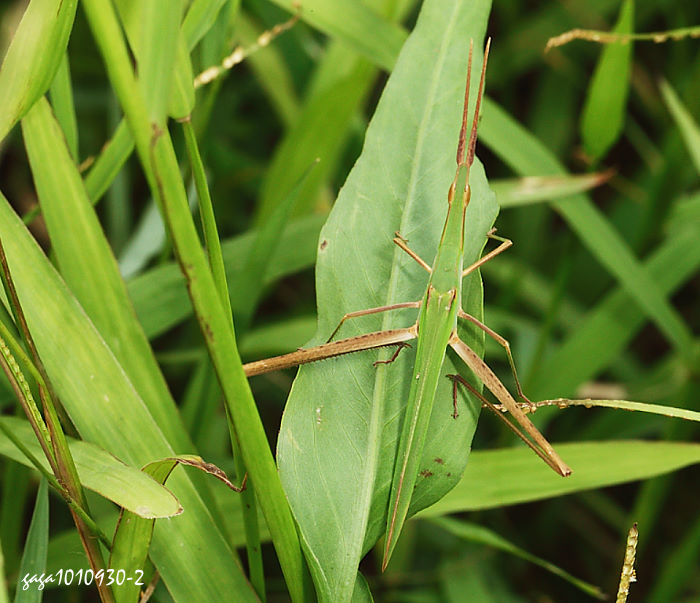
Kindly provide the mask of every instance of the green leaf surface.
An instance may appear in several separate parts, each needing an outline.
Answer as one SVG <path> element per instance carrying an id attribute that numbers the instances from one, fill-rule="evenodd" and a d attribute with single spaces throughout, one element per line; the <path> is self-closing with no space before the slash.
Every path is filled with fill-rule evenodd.
<path id="1" fill-rule="evenodd" d="M 81 483 L 86 488 L 93 491 L 140 516 L 150 518 L 175 516 L 182 512 L 182 508 L 175 496 L 137 468 L 127 465 L 100 447 L 90 443 L 77 440 L 69 439 L 69 444 Z M 13 417 L 1 417 L 0 423 L 4 429 L 10 430 L 49 472 L 50 468 L 44 457 L 34 434 L 26 420 Z M 6 436 L 0 433 L 0 453 L 31 468 L 32 464 Z"/>
<path id="2" fill-rule="evenodd" d="M 689 154 L 696 169 L 700 175 L 700 127 L 680 99 L 675 91 L 666 80 L 661 80 L 660 87 L 664 101 L 676 124 L 680 131 Z"/>
<path id="3" fill-rule="evenodd" d="M 109 566 L 116 571 L 121 570 L 125 571 L 126 576 L 136 576 L 139 570 L 144 571 L 148 552 L 152 537 L 155 520 L 144 518 L 127 510 L 122 510 L 113 540 Z M 203 461 L 200 457 L 193 455 L 182 455 L 178 457 L 164 459 L 150 463 L 143 468 L 143 473 L 151 477 L 156 483 L 164 485 L 170 475 L 178 464 L 194 467 L 212 475 L 225 482 L 229 487 L 233 487 L 224 474 L 218 467 Z M 121 584 L 117 583 L 112 587 L 116 603 L 126 603 L 138 601 L 141 588 L 135 581 L 126 580 Z"/>
<path id="4" fill-rule="evenodd" d="M 517 207 L 545 201 L 555 198 L 562 198 L 591 189 L 604 183 L 611 174 L 610 172 L 576 175 L 552 176 L 533 176 L 521 178 L 496 180 L 490 182 L 490 186 L 496 195 L 501 208 Z"/>
<path id="5" fill-rule="evenodd" d="M 0 140 L 4 139 L 8 132 L 33 104 L 39 98 L 47 91 L 63 58 L 71 31 L 77 6 L 77 0 L 32 0 L 26 10 L 0 68 L 0 88 L 3 92 L 0 101 Z"/>
<path id="6" fill-rule="evenodd" d="M 700 445 L 688 443 L 636 441 L 632 440 L 578 443 L 552 443 L 557 451 L 572 466 L 573 474 L 565 479 L 556 475 L 525 447 L 473 452 L 463 477 L 458 486 L 440 501 L 420 514 L 426 517 L 440 516 L 448 513 L 492 508 L 521 503 L 634 481 L 647 479 L 700 462 Z"/>
<path id="7" fill-rule="evenodd" d="M 391 242 L 398 229 L 417 253 L 432 263 L 447 208 L 446 197 L 454 172 L 469 41 L 473 37 L 477 50 L 483 37 L 490 4 L 438 0 L 425 3 L 415 31 L 398 61 L 367 132 L 363 152 L 347 180 L 321 234 L 316 275 L 320 328 L 311 343 L 325 342 L 345 312 L 421 299 L 427 280 L 423 270 Z M 373 368 L 378 352 L 357 353 L 302 368 L 294 384 L 283 419 L 278 446 L 280 472 L 296 518 L 321 600 L 345 600 L 352 591 L 359 561 L 384 530 L 402 407 L 405 403 L 415 354 L 407 349 L 393 364 Z M 431 440 L 424 453 L 426 473 L 418 480 L 412 512 L 432 503 L 452 487 L 463 469 L 476 421 L 466 411 L 456 422 L 451 416 L 451 384 L 441 378 L 429 433 Z M 472 169 L 472 200 L 467 213 L 466 264 L 478 258 L 497 210 L 480 164 Z M 416 311 L 367 316 L 350 322 L 339 333 L 340 338 L 414 323 Z M 476 276 L 464 282 L 465 311 L 482 316 L 481 280 Z M 480 352 L 483 339 L 470 333 L 466 339 Z M 480 50 L 476 51 L 475 71 L 480 70 Z M 449 361 L 442 370 L 456 372 Z"/>
<path id="8" fill-rule="evenodd" d="M 175 455 L 174 451 L 112 353 L 52 267 L 41 250 L 3 197 L 0 201 L 0 232 L 18 293 L 41 358 L 63 404 L 83 439 L 98 443 L 111 453 L 133 466 L 141 466 L 155 459 Z M 155 530 L 151 555 L 170 591 L 187 601 L 203 597 L 213 600 L 234 593 L 243 600 L 254 596 L 241 571 L 233 553 L 190 478 L 182 472 L 177 472 L 169 483 L 173 492 L 187 511 L 175 521 L 159 523 Z M 209 553 L 207 557 L 190 554 L 205 540 Z"/>
<path id="9" fill-rule="evenodd" d="M 177 413 L 176 407 L 147 340 L 136 318 L 115 260 L 77 169 L 68 152 L 60 129 L 45 99 L 40 99 L 21 122 L 27 151 L 42 209 L 62 276 L 117 359 L 168 440 L 179 450 L 191 450 L 192 444 Z"/>
<path id="10" fill-rule="evenodd" d="M 300 18 L 311 26 L 332 37 L 340 40 L 367 58 L 370 62 L 387 70 L 391 69 L 407 34 L 401 27 L 382 18 L 364 3 L 348 0 L 337 0 L 331 3 L 324 0 L 306 0 L 301 3 Z M 295 0 L 273 0 L 274 3 L 293 13 L 298 11 Z"/>
<path id="11" fill-rule="evenodd" d="M 228 0 L 194 0 L 190 5 L 183 21 L 182 30 L 188 50 L 192 50 L 202 37 L 208 32 L 215 22 L 222 6 L 226 4 Z"/>
<path id="12" fill-rule="evenodd" d="M 37 493 L 35 506 L 26 540 L 19 571 L 19 581 L 15 595 L 15 603 L 41 603 L 43 593 L 38 584 L 30 582 L 31 578 L 41 576 L 45 573 L 47 559 L 49 528 L 49 513 L 48 484 L 46 479 L 42 479 Z"/>
<path id="13" fill-rule="evenodd" d="M 626 105 L 630 84 L 633 43 L 629 42 L 608 45 L 604 47 L 590 83 L 581 121 L 581 133 L 585 151 L 594 160 L 600 159 L 618 139 L 624 127 Z M 618 21 L 613 31 L 619 34 L 630 33 L 634 26 L 634 0 L 625 0 L 620 12 Z"/>

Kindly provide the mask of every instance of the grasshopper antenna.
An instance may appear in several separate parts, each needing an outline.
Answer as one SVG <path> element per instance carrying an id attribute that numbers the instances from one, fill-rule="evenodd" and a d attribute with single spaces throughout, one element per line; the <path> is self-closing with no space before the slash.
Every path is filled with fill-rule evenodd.
<path id="1" fill-rule="evenodd" d="M 486 42 L 478 92 L 468 144 L 466 137 L 468 118 L 468 106 L 470 86 L 473 51 L 473 39 L 470 42 L 467 77 L 464 105 L 457 155 L 457 161 L 458 167 L 465 166 L 468 171 L 474 161 L 478 122 L 485 79 L 485 75 L 490 47 L 491 40 L 490 36 Z M 469 180 L 467 171 L 467 177 L 465 187 L 465 191 L 468 184 Z"/>

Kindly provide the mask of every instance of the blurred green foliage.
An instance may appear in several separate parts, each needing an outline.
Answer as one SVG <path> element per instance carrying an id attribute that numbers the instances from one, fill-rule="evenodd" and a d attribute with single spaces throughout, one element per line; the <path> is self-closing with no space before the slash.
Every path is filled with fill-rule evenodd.
<path id="1" fill-rule="evenodd" d="M 504 208 L 497 221 L 499 233 L 514 240 L 514 248 L 483 268 L 486 323 L 510 340 L 525 390 L 533 399 L 558 396 L 624 398 L 700 410 L 697 332 L 700 326 L 700 197 L 699 176 L 700 68 L 697 39 L 628 45 L 629 67 L 595 67 L 616 49 L 578 40 L 544 54 L 546 40 L 571 28 L 612 29 L 623 9 L 620 0 L 575 0 L 565 3 L 507 0 L 493 3 L 488 32 L 493 38 L 479 156 L 491 181 L 522 176 L 550 176 L 612 168 L 616 171 L 606 184 L 588 193 L 588 213 L 575 213 L 582 195 Z M 389 70 L 421 5 L 411 0 L 358 2 L 303 2 L 299 22 L 215 81 L 198 89 L 192 118 L 206 168 L 232 296 L 245 296 L 250 285 L 256 308 L 245 307 L 238 336 L 244 361 L 290 351 L 305 344 L 315 332 L 314 263 L 318 233 L 329 209 L 362 148 L 363 137 Z M 638 582 L 632 586 L 631 601 L 697 601 L 700 594 L 699 470 L 696 466 L 646 481 L 524 504 L 465 513 L 465 518 L 486 527 L 521 548 L 610 593 L 615 592 L 627 530 L 635 520 L 639 523 Z M 124 273 L 138 316 L 154 348 L 193 442 L 201 456 L 234 473 L 221 395 L 167 237 L 157 217 L 144 175 L 125 139 L 103 183 L 88 191 Z M 379 556 L 371 553 L 361 568 L 377 601 L 460 601 L 468 591 L 472 601 L 586 601 L 586 596 L 555 575 L 504 552 L 462 539 L 439 523 L 415 521 L 400 542 L 394 562 L 383 576 L 378 570 Z M 50 92 L 56 113 L 79 163 L 98 156 L 122 118 L 84 14 L 79 7 L 68 46 L 69 68 L 62 66 Z M 637 438 L 697 441 L 697 426 L 649 415 L 577 408 L 537 413 L 552 442 Z M 244 0 L 211 3 L 221 7 L 191 55 L 195 74 L 221 61 L 239 43 L 248 48 L 259 34 L 291 18 L 290 1 Z M 16 578 L 37 482 L 28 471 L 3 458 L 0 534 L 6 577 Z M 21 215 L 32 209 L 36 197 L 19 127 L 0 146 L 0 188 Z M 679 0 L 635 4 L 632 32 L 660 31 L 700 24 L 700 5 Z M 294 211 L 266 270 L 245 283 L 256 228 L 274 218 L 274 208 L 294 190 Z M 255 398 L 273 447 L 293 371 L 253 380 Z M 79 564 L 69 513 L 52 498 L 48 568 Z M 475 450 L 510 445 L 513 438 L 485 414 L 474 441 Z M 3 3 L 0 48 L 7 47 L 25 3 Z M 285 592 L 270 545 L 264 551 L 270 600 L 284 600 Z M 501 349 L 487 341 L 486 360 L 507 383 L 508 367 Z M 618 99 L 598 98 L 597 118 L 582 119 L 595 85 Z M 170 124 L 184 175 L 189 175 L 181 128 Z M 92 592 L 50 591 L 51 600 L 91 600 Z M 54 98 L 66 98 L 66 78 L 70 78 L 76 126 L 71 126 L 71 110 Z M 40 219 L 31 228 L 46 250 L 51 246 Z M 13 399 L 6 387 L 1 398 L 6 413 L 12 412 Z M 316 156 L 321 161 L 297 187 Z M 155 599 L 168 600 L 161 585 Z"/>

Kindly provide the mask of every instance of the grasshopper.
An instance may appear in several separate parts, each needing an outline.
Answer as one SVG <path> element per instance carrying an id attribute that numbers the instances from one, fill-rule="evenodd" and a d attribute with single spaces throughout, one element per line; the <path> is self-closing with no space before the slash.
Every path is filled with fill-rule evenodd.
<path id="1" fill-rule="evenodd" d="M 398 232 L 392 240 L 429 274 L 426 290 L 421 301 L 400 303 L 352 312 L 343 317 L 327 343 L 281 356 L 245 364 L 244 371 L 250 376 L 358 351 L 396 345 L 396 352 L 385 363 L 392 363 L 407 342 L 416 339 L 416 356 L 392 481 L 387 520 L 385 545 L 382 569 L 386 568 L 406 518 L 421 459 L 441 369 L 449 345 L 512 416 L 522 429 L 513 424 L 465 380 L 458 375 L 450 375 L 454 383 L 454 416 L 457 416 L 456 391 L 458 383 L 462 383 L 486 405 L 494 410 L 520 438 L 554 470 L 564 477 L 572 472 L 529 419 L 523 410 L 492 370 L 457 334 L 458 320 L 471 322 L 500 344 L 506 351 L 520 397 L 529 403 L 520 386 L 508 342 L 476 318 L 463 311 L 461 301 L 461 280 L 513 244 L 510 240 L 495 236 L 492 230 L 488 236 L 499 241 L 500 245 L 469 266 L 463 267 L 466 210 L 471 198 L 469 175 L 474 159 L 479 115 L 490 43 L 490 38 L 486 45 L 474 115 L 469 128 L 468 108 L 473 48 L 473 41 L 470 45 L 465 96 L 457 155 L 457 169 L 448 193 L 447 214 L 435 259 L 431 266 L 410 249 L 406 240 Z M 419 309 L 417 322 L 411 327 L 379 331 L 339 340 L 331 341 L 345 321 L 359 316 L 406 308 Z"/>

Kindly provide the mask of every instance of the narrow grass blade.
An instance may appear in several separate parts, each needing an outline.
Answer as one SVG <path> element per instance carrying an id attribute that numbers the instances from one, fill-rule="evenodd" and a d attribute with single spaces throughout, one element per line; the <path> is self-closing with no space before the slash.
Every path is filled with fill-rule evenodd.
<path id="1" fill-rule="evenodd" d="M 127 577 L 137 576 L 139 571 L 144 571 L 153 531 L 155 520 L 144 518 L 127 510 L 122 510 L 114 537 L 112 545 L 109 567 L 116 571 L 124 570 Z M 196 468 L 213 475 L 231 487 L 236 488 L 228 480 L 223 472 L 213 465 L 206 463 L 199 457 L 191 455 L 184 455 L 150 463 L 143 468 L 143 473 L 151 477 L 156 483 L 164 485 L 173 470 L 180 464 Z M 126 580 L 121 584 L 117 583 L 112 587 L 116 603 L 129 603 L 139 600 L 140 587 L 135 580 Z"/>
<path id="2" fill-rule="evenodd" d="M 29 4 L 7 52 L 0 70 L 0 90 L 4 91 L 0 104 L 0 140 L 4 139 L 11 128 L 48 89 L 64 55 L 72 27 L 78 0 L 32 0 Z"/>
<path id="3" fill-rule="evenodd" d="M 588 595 L 598 599 L 603 600 L 607 598 L 600 588 L 579 579 L 558 566 L 524 550 L 488 528 L 474 523 L 458 520 L 447 517 L 436 517 L 426 520 L 431 523 L 462 539 L 491 547 L 521 558 L 550 572 L 560 577 Z"/>
<path id="4" fill-rule="evenodd" d="M 626 105 L 630 84 L 632 52 L 632 43 L 628 41 L 625 43 L 615 44 L 604 47 L 590 82 L 581 120 L 581 133 L 585 152 L 595 161 L 601 158 L 618 139 L 624 126 Z M 625 0 L 620 12 L 619 19 L 613 31 L 618 34 L 630 33 L 634 26 L 634 0 Z"/>
<path id="5" fill-rule="evenodd" d="M 700 173 L 700 127 L 683 104 L 675 91 L 666 80 L 661 80 L 660 87 L 664 100 L 676 124 L 680 131 L 696 170 Z"/>
<path id="6" fill-rule="evenodd" d="M 15 603 L 41 603 L 43 593 L 36 582 L 31 583 L 32 577 L 38 578 L 45 573 L 48 547 L 49 525 L 49 513 L 48 484 L 46 480 L 42 479 L 37 492 L 36 501 L 25 545 L 19 570 L 19 579 L 15 596 Z"/>
<path id="7" fill-rule="evenodd" d="M 115 4 L 119 12 L 131 49 L 135 56 L 138 67 L 140 88 L 147 107 L 148 118 L 161 129 L 165 123 L 170 96 L 178 45 L 178 36 L 182 2 L 173 4 L 170 0 L 152 0 L 148 2 L 140 2 L 136 0 L 117 0 Z"/>
<path id="8" fill-rule="evenodd" d="M 309 587 L 298 536 L 260 418 L 242 367 L 230 319 L 225 313 L 187 205 L 186 197 L 172 141 L 167 130 L 159 131 L 155 137 L 130 61 L 125 43 L 111 4 L 105 0 L 85 0 L 83 5 L 93 34 L 105 61 L 109 76 L 134 135 L 140 160 L 153 195 L 158 201 L 176 250 L 181 268 L 188 282 L 188 289 L 203 334 L 225 396 L 226 407 L 233 419 L 244 460 L 273 538 L 278 557 L 293 600 L 305 599 Z M 210 550 L 206 561 L 220 563 Z"/>
<path id="9" fill-rule="evenodd" d="M 202 37 L 208 32 L 215 22 L 221 9 L 227 2 L 227 0 L 194 0 L 190 5 L 185 16 L 182 26 L 182 30 L 188 50 L 192 50 Z"/>
<path id="10" fill-rule="evenodd" d="M 135 318 L 125 285 L 120 275 L 108 242 L 88 198 L 78 171 L 68 152 L 60 129 L 45 98 L 39 100 L 21 123 L 29 159 L 47 226 L 63 277 L 99 332 L 114 354 L 169 441 L 179 450 L 191 450 L 191 442 L 180 420 L 173 400 L 148 342 Z"/>
<path id="11" fill-rule="evenodd" d="M 656 282 L 634 256 L 631 250 L 598 208 L 584 195 L 580 194 L 565 200 L 552 200 L 552 206 L 567 222 L 591 252 L 624 287 L 635 301 L 656 324 L 681 355 L 688 355 L 692 345 L 692 336 L 687 326 L 662 292 Z M 556 175 L 565 173 L 564 168 L 550 151 L 539 141 L 489 99 L 484 98 L 484 118 L 480 130 L 480 139 L 519 174 L 523 175 L 549 173 Z"/>
<path id="12" fill-rule="evenodd" d="M 574 395 L 578 385 L 596 376 L 621 354 L 626 346 L 645 323 L 645 314 L 639 305 L 633 305 L 633 297 L 621 287 L 606 296 L 583 320 L 564 342 L 541 363 L 528 385 L 528 390 L 534 399 L 544 399 L 564 395 Z M 697 231 L 690 221 L 684 229 L 672 233 L 643 265 L 663 295 L 669 296 L 700 268 L 700 247 L 697 243 Z"/>
<path id="13" fill-rule="evenodd" d="M 399 26 L 383 19 L 363 3 L 359 3 L 352 0 L 338 0 L 332 3 L 321 0 L 305 0 L 301 5 L 300 18 L 308 24 L 331 37 L 339 39 L 376 65 L 390 71 L 406 36 L 405 31 Z M 299 11 L 294 0 L 272 0 L 278 5 L 291 12 Z"/>
<path id="14" fill-rule="evenodd" d="M 61 126 L 70 154 L 73 160 L 79 162 L 78 143 L 78 129 L 72 87 L 68 57 L 68 53 L 65 53 L 54 78 L 49 91 L 55 115 L 58 122 Z"/>
<path id="15" fill-rule="evenodd" d="M 111 139 L 105 145 L 85 178 L 85 189 L 92 203 L 96 204 L 107 190 L 122 167 L 133 151 L 134 145 L 133 137 L 128 128 L 126 121 L 122 120 L 114 132 Z"/>
<path id="16" fill-rule="evenodd" d="M 697 575 L 698 556 L 700 555 L 700 518 L 684 530 L 682 539 L 679 544 L 675 545 L 673 551 L 656 573 L 655 580 L 651 592 L 646 600 L 651 603 L 662 603 L 679 600 L 684 586 Z"/>
<path id="17" fill-rule="evenodd" d="M 192 315 L 193 310 L 187 294 L 185 281 L 175 262 L 170 262 L 146 271 L 128 282 L 128 290 L 138 317 L 148 337 L 152 338 L 164 332 Z M 263 284 L 267 285 L 284 276 L 311 267 L 314 261 L 319 233 L 326 215 L 312 215 L 290 221 L 282 234 L 279 245 L 271 260 L 267 273 L 263 276 Z M 225 241 L 222 245 L 227 282 L 235 282 L 238 273 L 249 255 L 256 235 L 252 231 Z M 295 348 L 287 348 L 283 351 L 291 351 Z"/>
<path id="18" fill-rule="evenodd" d="M 496 195 L 501 208 L 517 207 L 545 201 L 555 198 L 563 198 L 592 189 L 604 183 L 613 173 L 609 171 L 598 173 L 576 175 L 554 176 L 535 176 L 513 179 L 492 180 L 490 186 Z"/>

